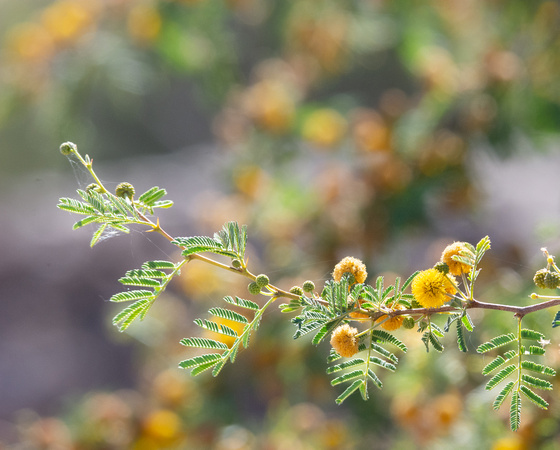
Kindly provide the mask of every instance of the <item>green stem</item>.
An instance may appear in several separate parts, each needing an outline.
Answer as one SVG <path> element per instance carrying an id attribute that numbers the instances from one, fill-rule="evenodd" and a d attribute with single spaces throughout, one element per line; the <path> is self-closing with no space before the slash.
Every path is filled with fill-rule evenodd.
<path id="1" fill-rule="evenodd" d="M 521 329 L 522 316 L 517 316 L 518 322 L 517 336 L 518 342 L 518 372 L 517 387 L 516 389 L 519 393 L 521 385 L 522 369 L 522 348 Z"/>

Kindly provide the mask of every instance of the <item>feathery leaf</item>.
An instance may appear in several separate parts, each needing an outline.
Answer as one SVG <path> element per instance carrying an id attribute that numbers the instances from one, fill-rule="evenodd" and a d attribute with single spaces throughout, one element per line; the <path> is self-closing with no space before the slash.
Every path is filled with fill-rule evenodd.
<path id="1" fill-rule="evenodd" d="M 512 333 L 501 335 L 496 337 L 485 343 L 480 345 L 477 349 L 477 353 L 483 353 L 508 344 L 516 340 L 516 336 Z"/>

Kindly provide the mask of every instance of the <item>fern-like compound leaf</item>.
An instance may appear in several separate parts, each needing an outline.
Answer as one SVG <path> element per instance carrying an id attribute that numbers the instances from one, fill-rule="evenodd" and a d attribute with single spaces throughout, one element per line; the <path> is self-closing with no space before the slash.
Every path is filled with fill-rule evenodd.
<path id="1" fill-rule="evenodd" d="M 234 298 L 230 296 L 226 296 L 225 298 L 224 296 L 224 301 L 230 304 L 243 308 L 255 311 L 259 310 L 259 305 L 253 301 L 244 299 L 237 297 Z"/>
<path id="2" fill-rule="evenodd" d="M 112 322 L 114 325 L 118 325 L 120 331 L 122 332 L 126 330 L 135 319 L 139 316 L 144 316 L 152 304 L 154 299 L 140 299 L 134 303 L 123 310 L 114 317 Z"/>
<path id="3" fill-rule="evenodd" d="M 209 331 L 231 337 L 237 338 L 238 336 L 237 332 L 230 327 L 226 325 L 217 323 L 206 319 L 195 319 L 193 322 L 202 328 Z"/>
<path id="4" fill-rule="evenodd" d="M 316 333 L 312 340 L 312 344 L 314 345 L 318 345 L 325 337 L 326 336 L 338 326 L 341 322 L 338 318 L 334 320 L 329 322 L 323 325 L 320 330 Z"/>
<path id="5" fill-rule="evenodd" d="M 356 358 L 327 368 L 326 373 L 329 374 L 335 373 L 340 371 L 343 370 L 357 366 L 365 363 L 365 360 L 361 358 Z"/>
<path id="6" fill-rule="evenodd" d="M 511 392 L 515 384 L 514 381 L 509 381 L 500 392 L 493 403 L 493 409 L 498 410 L 503 403 L 504 401 Z"/>
<path id="7" fill-rule="evenodd" d="M 191 338 L 185 338 L 180 341 L 181 344 L 185 346 L 206 349 L 227 350 L 228 346 L 221 342 L 211 339 L 205 338 L 193 337 Z"/>
<path id="8" fill-rule="evenodd" d="M 156 201 L 157 201 L 167 194 L 166 190 L 157 186 L 154 186 L 139 196 L 138 201 L 142 203 L 147 206 L 153 206 Z"/>
<path id="9" fill-rule="evenodd" d="M 539 364 L 532 361 L 524 360 L 526 361 L 522 361 L 521 366 L 523 369 L 551 376 L 555 376 L 556 375 L 556 371 L 550 367 Z"/>
<path id="10" fill-rule="evenodd" d="M 94 215 L 93 216 L 89 216 L 76 222 L 73 226 L 73 230 L 75 230 L 91 223 L 94 223 L 99 221 L 98 217 Z"/>
<path id="11" fill-rule="evenodd" d="M 220 307 L 214 307 L 209 310 L 209 313 L 215 316 L 228 320 L 244 324 L 248 323 L 248 319 L 244 316 L 234 311 Z"/>
<path id="12" fill-rule="evenodd" d="M 552 390 L 553 388 L 553 384 L 548 381 L 535 377 L 526 374 L 522 374 L 521 378 L 524 383 L 533 387 L 544 390 Z"/>
<path id="13" fill-rule="evenodd" d="M 544 348 L 540 346 L 530 346 L 527 352 L 528 354 L 533 355 L 544 355 L 545 353 L 545 348 Z"/>
<path id="14" fill-rule="evenodd" d="M 87 215 L 91 215 L 96 213 L 94 208 L 88 204 L 72 198 L 60 198 L 57 207 L 60 209 L 68 211 L 73 213 Z"/>
<path id="15" fill-rule="evenodd" d="M 506 362 L 506 358 L 505 360 L 502 355 L 498 355 L 495 359 L 486 365 L 482 370 L 482 375 L 488 375 Z"/>
<path id="16" fill-rule="evenodd" d="M 169 275 L 161 270 L 143 269 L 133 269 L 129 270 L 125 273 L 125 277 L 130 278 L 165 278 Z"/>
<path id="17" fill-rule="evenodd" d="M 463 325 L 462 321 L 458 320 L 456 325 L 457 335 L 457 341 L 458 347 L 461 352 L 467 352 L 467 348 L 465 338 L 464 336 Z"/>
<path id="18" fill-rule="evenodd" d="M 525 385 L 521 385 L 520 387 L 520 391 L 531 401 L 539 407 L 546 410 L 547 409 L 549 404 L 544 399 L 529 388 Z"/>
<path id="19" fill-rule="evenodd" d="M 559 326 L 560 326 L 560 311 L 558 311 L 555 315 L 555 316 L 552 322 L 552 327 L 555 328 Z"/>
<path id="20" fill-rule="evenodd" d="M 401 350 L 406 353 L 408 349 L 406 345 L 394 335 L 384 330 L 374 329 L 371 333 L 372 337 L 375 342 L 382 342 L 389 343 L 395 346 Z"/>
<path id="21" fill-rule="evenodd" d="M 357 379 L 334 401 L 338 404 L 339 404 L 343 403 L 346 398 L 347 398 L 352 394 L 363 384 L 362 380 L 358 379 Z"/>
<path id="22" fill-rule="evenodd" d="M 393 372 L 396 371 L 396 366 L 386 361 L 374 356 L 373 356 L 369 358 L 370 363 L 371 363 L 384 368 L 388 370 Z"/>
<path id="23" fill-rule="evenodd" d="M 490 390 L 497 386 L 497 385 L 503 381 L 516 370 L 517 366 L 512 364 L 507 366 L 501 370 L 488 381 L 485 388 L 486 390 Z"/>
<path id="24" fill-rule="evenodd" d="M 516 336 L 512 333 L 507 334 L 498 336 L 485 343 L 481 344 L 477 349 L 477 353 L 484 353 L 497 348 L 501 347 L 510 343 L 516 340 Z"/>
<path id="25" fill-rule="evenodd" d="M 175 269 L 175 265 L 173 262 L 162 260 L 157 260 L 153 261 L 148 261 L 142 264 L 141 268 L 146 270 L 151 269 L 155 269 L 159 270 L 170 269 L 170 270 Z"/>
<path id="26" fill-rule="evenodd" d="M 161 286 L 161 281 L 150 278 L 134 276 L 127 276 L 121 277 L 118 281 L 124 285 L 139 286 L 148 287 L 152 287 L 156 288 Z"/>
<path id="27" fill-rule="evenodd" d="M 106 224 L 102 224 L 94 233 L 90 242 L 90 247 L 92 247 L 97 243 L 106 229 L 107 228 L 107 224 L 105 223 Z"/>
<path id="28" fill-rule="evenodd" d="M 154 299 L 154 292 L 147 290 L 129 290 L 131 291 L 126 291 L 115 294 L 110 298 L 110 302 L 121 302 L 137 300 L 144 299 L 150 299 L 150 300 Z"/>
<path id="29" fill-rule="evenodd" d="M 519 391 L 513 390 L 510 408 L 510 427 L 512 431 L 517 431 L 519 427 L 520 423 L 521 405 L 521 397 Z"/>
<path id="30" fill-rule="evenodd" d="M 211 367 L 219 362 L 222 358 L 222 353 L 211 353 L 209 354 L 199 355 L 180 362 L 179 365 L 180 368 L 187 369 L 197 367 L 202 365 Z"/>
<path id="31" fill-rule="evenodd" d="M 391 361 L 396 364 L 398 363 L 398 359 L 394 354 L 383 347 L 372 341 L 371 346 L 370 346 L 372 350 L 385 357 Z"/>
<path id="32" fill-rule="evenodd" d="M 522 329 L 521 332 L 521 338 L 524 339 L 529 340 L 540 341 L 544 339 L 544 335 L 541 333 L 533 330 L 527 329 Z"/>
<path id="33" fill-rule="evenodd" d="M 331 381 L 331 386 L 335 386 L 342 383 L 354 380 L 358 378 L 363 378 L 363 370 L 355 370 L 350 372 L 349 372 L 336 378 Z"/>

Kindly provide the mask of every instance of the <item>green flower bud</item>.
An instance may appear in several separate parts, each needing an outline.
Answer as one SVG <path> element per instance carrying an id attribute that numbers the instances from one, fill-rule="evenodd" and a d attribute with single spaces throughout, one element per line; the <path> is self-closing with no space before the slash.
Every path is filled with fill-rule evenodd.
<path id="1" fill-rule="evenodd" d="M 444 274 L 448 274 L 449 272 L 449 267 L 447 263 L 440 261 L 434 265 L 434 269 L 435 269 Z"/>
<path id="2" fill-rule="evenodd" d="M 541 288 L 550 289 L 554 289 L 560 287 L 560 274 L 550 271 L 546 269 L 542 269 L 537 271 L 533 279 L 536 286 Z"/>
<path id="3" fill-rule="evenodd" d="M 415 320 L 411 317 L 405 317 L 403 320 L 403 327 L 406 329 L 410 329 L 414 328 L 415 324 Z"/>
<path id="4" fill-rule="evenodd" d="M 303 295 L 303 290 L 301 287 L 297 286 L 293 286 L 290 290 L 289 292 L 296 295 L 301 296 Z"/>
<path id="5" fill-rule="evenodd" d="M 77 152 L 77 145 L 71 142 L 66 142 L 60 145 L 60 151 L 63 155 L 67 156 L 73 153 Z"/>
<path id="6" fill-rule="evenodd" d="M 268 276 L 264 274 L 261 274 L 256 277 L 255 281 L 260 288 L 262 288 L 268 285 L 269 284 L 269 280 Z"/>
<path id="7" fill-rule="evenodd" d="M 86 188 L 86 192 L 94 191 L 100 193 L 101 193 L 101 189 L 99 185 L 96 183 L 90 183 Z"/>
<path id="8" fill-rule="evenodd" d="M 304 292 L 313 292 L 315 289 L 315 285 L 312 280 L 308 280 L 304 282 L 302 287 Z"/>
<path id="9" fill-rule="evenodd" d="M 414 308 L 423 308 L 423 306 L 415 299 L 414 298 L 411 302 L 411 307 Z"/>
<path id="10" fill-rule="evenodd" d="M 132 199 L 134 195 L 135 191 L 133 186 L 132 185 L 132 184 L 126 182 L 122 182 L 117 185 L 115 192 L 116 197 L 127 198 Z"/>
<path id="11" fill-rule="evenodd" d="M 255 282 L 251 282 L 250 284 L 249 282 L 248 288 L 249 292 L 254 295 L 258 295 L 261 291 L 261 287 Z"/>
<path id="12" fill-rule="evenodd" d="M 544 282 L 545 286 L 549 289 L 554 289 L 559 287 L 560 285 L 560 274 L 553 272 L 548 272 L 545 277 Z"/>
<path id="13" fill-rule="evenodd" d="M 536 286 L 540 288 L 546 288 L 545 282 L 545 278 L 548 271 L 547 269 L 541 269 L 536 272 L 534 276 L 533 280 Z"/>
<path id="14" fill-rule="evenodd" d="M 242 264 L 240 260 L 238 259 L 233 259 L 232 262 L 232 267 L 237 268 L 241 268 L 242 266 Z"/>

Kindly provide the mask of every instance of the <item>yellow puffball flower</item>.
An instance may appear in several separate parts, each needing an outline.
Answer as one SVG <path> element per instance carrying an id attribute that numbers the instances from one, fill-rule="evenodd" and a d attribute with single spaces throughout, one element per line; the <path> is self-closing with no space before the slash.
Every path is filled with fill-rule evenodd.
<path id="1" fill-rule="evenodd" d="M 340 281 L 342 277 L 345 273 L 351 273 L 354 277 L 356 283 L 362 283 L 367 279 L 367 274 L 366 267 L 362 261 L 356 258 L 352 257 L 344 257 L 335 267 L 333 273 L 333 279 L 336 281 Z"/>
<path id="2" fill-rule="evenodd" d="M 414 279 L 411 287 L 412 293 L 417 301 L 425 308 L 436 308 L 441 306 L 449 300 L 451 295 L 455 294 L 456 289 L 452 282 L 441 272 L 433 268 L 419 272 Z"/>
<path id="3" fill-rule="evenodd" d="M 303 123 L 302 132 L 303 138 L 320 147 L 331 147 L 337 144 L 343 137 L 347 128 L 347 123 L 344 117 L 335 110 L 328 108 L 323 108 L 315 111 L 310 114 Z"/>
<path id="4" fill-rule="evenodd" d="M 393 331 L 401 327 L 403 323 L 404 319 L 404 315 L 396 315 L 398 316 L 391 317 L 384 322 L 380 324 L 380 327 L 388 331 Z M 399 304 L 394 305 L 389 305 L 392 310 L 403 309 L 403 307 Z M 380 322 L 386 319 L 388 315 L 381 315 L 375 322 Z"/>
<path id="5" fill-rule="evenodd" d="M 331 346 L 343 357 L 350 357 L 358 352 L 358 341 L 356 337 L 358 331 L 356 328 L 350 327 L 347 323 L 336 328 L 333 332 L 330 341 Z"/>
<path id="6" fill-rule="evenodd" d="M 457 276 L 462 274 L 460 273 L 468 273 L 472 267 L 470 265 L 454 260 L 452 256 L 460 255 L 460 252 L 469 251 L 464 242 L 454 242 L 446 247 L 442 253 L 441 261 L 447 264 L 449 268 L 449 273 Z"/>

